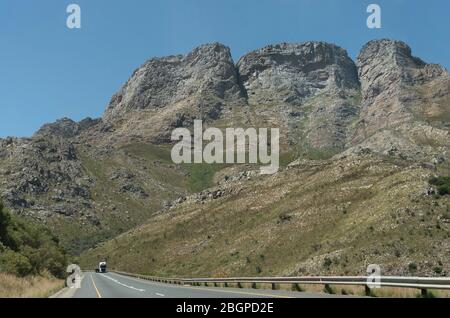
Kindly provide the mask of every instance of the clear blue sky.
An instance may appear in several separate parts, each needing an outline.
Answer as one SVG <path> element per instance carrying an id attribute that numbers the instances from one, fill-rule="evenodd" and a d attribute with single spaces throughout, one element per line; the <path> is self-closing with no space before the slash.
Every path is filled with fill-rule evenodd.
<path id="1" fill-rule="evenodd" d="M 100 117 L 112 94 L 116 92 L 135 69 L 150 57 L 184 53 L 201 44 L 216 41 L 221 42 L 231 47 L 235 59 L 253 49 L 275 42 L 300 42 L 308 40 L 323 40 L 335 43 L 347 49 L 350 55 L 354 58 L 364 43 L 371 39 L 388 37 L 406 41 L 413 48 L 413 53 L 428 62 L 439 63 L 450 69 L 450 1 L 442 0 L 222 0 L 0 0 L 0 137 L 11 136 L 29 136 L 43 124 L 65 116 L 77 120 L 88 116 Z M 66 27 L 66 7 L 71 3 L 80 4 L 82 11 L 82 29 L 72 31 Z M 366 7 L 371 3 L 378 3 L 382 9 L 382 30 L 371 30 L 366 27 Z"/>

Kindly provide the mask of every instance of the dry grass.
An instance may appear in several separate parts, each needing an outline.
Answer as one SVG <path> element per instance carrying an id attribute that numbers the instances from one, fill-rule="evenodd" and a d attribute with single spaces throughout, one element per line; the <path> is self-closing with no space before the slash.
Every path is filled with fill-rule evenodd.
<path id="1" fill-rule="evenodd" d="M 338 295 L 344 295 L 366 297 L 364 286 L 340 285 L 331 285 L 328 292 L 325 291 L 323 284 L 299 284 L 296 286 L 300 289 L 293 288 L 293 284 L 277 284 L 275 289 L 289 291 L 298 291 L 317 294 L 320 293 L 330 293 Z M 372 289 L 370 297 L 385 298 L 422 298 L 420 290 L 412 288 L 404 288 L 384 287 L 379 289 Z M 240 285 L 236 283 L 228 283 L 226 287 L 224 284 L 215 284 L 210 283 L 204 285 L 211 287 L 224 287 L 253 289 L 267 290 L 271 290 L 273 285 L 269 284 L 259 283 L 254 285 L 250 283 L 241 283 Z M 428 290 L 428 297 L 439 298 L 450 298 L 450 291 L 440 290 Z"/>
<path id="2" fill-rule="evenodd" d="M 21 278 L 11 275 L 3 273 L 0 273 L 0 298 L 44 298 L 48 297 L 60 289 L 64 287 L 64 281 L 59 279 L 51 278 L 43 276 L 37 276 Z"/>

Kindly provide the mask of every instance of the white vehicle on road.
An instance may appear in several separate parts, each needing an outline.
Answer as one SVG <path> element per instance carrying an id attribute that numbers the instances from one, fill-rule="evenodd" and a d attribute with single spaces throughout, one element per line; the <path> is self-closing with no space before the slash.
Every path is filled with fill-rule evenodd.
<path id="1" fill-rule="evenodd" d="M 102 273 L 106 273 L 107 271 L 107 266 L 106 262 L 100 262 L 98 268 L 97 267 L 96 272 Z"/>

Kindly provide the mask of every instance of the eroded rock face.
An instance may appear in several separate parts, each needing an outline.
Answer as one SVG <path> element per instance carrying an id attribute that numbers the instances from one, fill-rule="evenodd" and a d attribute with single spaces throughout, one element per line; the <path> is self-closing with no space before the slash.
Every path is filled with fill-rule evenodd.
<path id="1" fill-rule="evenodd" d="M 448 95 L 450 91 L 448 86 L 449 82 L 448 72 L 441 66 L 427 63 L 416 57 L 412 56 L 410 47 L 405 42 L 382 39 L 368 42 L 362 49 L 357 59 L 358 71 L 361 83 L 362 97 L 362 110 L 356 140 L 361 141 L 374 133 L 383 129 L 388 129 L 409 121 L 416 119 L 419 113 L 423 113 L 424 109 L 426 96 L 419 91 L 423 86 L 433 82 L 434 86 L 427 89 L 428 101 L 439 103 L 438 99 Z"/>
<path id="2" fill-rule="evenodd" d="M 286 103 L 301 106 L 305 99 L 325 89 L 337 92 L 342 89 L 350 89 L 359 87 L 358 77 L 356 67 L 343 48 L 323 42 L 307 42 L 300 44 L 287 44 L 271 45 L 252 52 L 241 58 L 237 64 L 243 85 L 246 89 L 250 102 L 257 105 L 262 104 L 277 104 Z"/>
<path id="3" fill-rule="evenodd" d="M 74 137 L 78 135 L 83 131 L 92 127 L 93 127 L 102 121 L 99 119 L 93 119 L 88 117 L 78 123 L 68 118 L 63 118 L 56 121 L 56 122 L 43 125 L 34 135 L 35 137 L 58 136 L 56 137 L 70 138 Z"/>
<path id="4" fill-rule="evenodd" d="M 130 110 L 148 109 L 153 110 L 166 107 L 188 99 L 190 103 L 200 103 L 200 99 L 210 100 L 215 99 L 226 101 L 232 101 L 240 98 L 242 93 L 239 86 L 237 73 L 231 56 L 230 49 L 221 44 L 215 43 L 198 47 L 188 54 L 151 59 L 136 71 L 120 91 L 112 97 L 110 104 L 105 113 L 105 119 L 112 119 Z M 214 118 L 220 115 L 220 109 L 218 114 L 206 105 L 203 113 Z"/>
<path id="5" fill-rule="evenodd" d="M 249 103 L 255 107 L 258 122 L 267 122 L 279 126 L 287 139 L 288 144 L 298 147 L 300 153 L 312 148 L 322 150 L 330 150 L 335 151 L 342 148 L 347 137 L 349 123 L 358 115 L 359 109 L 357 99 L 359 88 L 359 81 L 356 67 L 345 50 L 335 45 L 322 42 L 307 42 L 299 44 L 281 44 L 268 46 L 250 53 L 241 58 L 237 64 L 242 85 L 246 90 Z"/>
<path id="6" fill-rule="evenodd" d="M 86 174 L 76 154 L 75 148 L 71 142 L 63 138 L 37 136 L 31 139 L 15 139 L 11 142 L 4 143 L 0 139 L 1 161 L 0 174 L 2 178 L 0 193 L 6 205 L 14 208 L 20 213 L 27 214 L 29 208 L 35 211 L 47 211 L 59 214 L 60 208 L 63 203 L 70 207 L 74 214 L 84 210 L 91 200 L 90 187 L 93 181 Z M 45 196 L 47 200 L 40 200 Z"/>
<path id="7" fill-rule="evenodd" d="M 112 97 L 111 101 L 103 117 L 104 123 L 110 125 L 109 143 L 113 144 L 118 142 L 129 141 L 131 137 L 136 140 L 147 141 L 158 143 L 170 142 L 171 133 L 175 127 L 191 127 L 195 119 L 201 119 L 208 122 L 230 117 L 236 105 L 245 105 L 244 93 L 240 87 L 237 70 L 232 59 L 229 48 L 219 43 L 214 43 L 200 46 L 186 55 L 179 55 L 152 59 L 136 70 L 120 91 Z"/>

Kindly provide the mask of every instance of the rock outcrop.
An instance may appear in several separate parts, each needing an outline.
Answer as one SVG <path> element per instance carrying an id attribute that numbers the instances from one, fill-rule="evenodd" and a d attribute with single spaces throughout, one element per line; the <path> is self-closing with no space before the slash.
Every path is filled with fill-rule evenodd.
<path id="1" fill-rule="evenodd" d="M 112 118 L 130 110 L 143 109 L 155 109 L 167 107 L 187 99 L 191 98 L 190 102 L 197 102 L 201 104 L 212 99 L 217 99 L 226 102 L 232 102 L 240 98 L 242 93 L 240 89 L 236 72 L 229 48 L 219 43 L 215 43 L 198 47 L 188 54 L 151 59 L 134 72 L 132 76 L 124 86 L 121 91 L 113 96 L 105 114 L 106 119 Z M 215 114 L 212 109 L 203 109 L 204 114 L 214 118 L 221 113 Z"/>
<path id="2" fill-rule="evenodd" d="M 359 89 L 359 83 L 357 71 L 354 62 L 350 59 L 345 50 L 335 45 L 322 42 L 307 42 L 299 44 L 291 44 L 285 43 L 277 45 L 271 45 L 254 51 L 242 57 L 237 64 L 242 82 L 246 90 L 250 103 L 257 105 L 264 105 L 279 106 L 283 104 L 291 104 L 301 107 L 307 98 L 326 90 L 337 94 L 344 89 Z"/>
<path id="3" fill-rule="evenodd" d="M 249 102 L 253 107 L 257 122 L 271 124 L 280 128 L 289 145 L 295 145 L 299 153 L 307 152 L 311 149 L 337 151 L 342 149 L 347 138 L 349 124 L 359 114 L 359 106 L 357 102 L 359 91 L 359 81 L 356 67 L 345 50 L 335 45 L 322 42 L 307 42 L 299 44 L 286 44 L 271 45 L 252 52 L 242 57 L 237 64 L 242 85 L 246 90 Z"/>
<path id="4" fill-rule="evenodd" d="M 76 122 L 68 118 L 64 118 L 60 119 L 53 123 L 43 125 L 34 135 L 36 137 L 45 137 L 49 136 L 67 138 L 72 138 L 79 135 L 81 132 L 93 127 L 101 122 L 101 119 L 93 119 L 88 117 L 79 122 Z"/>
<path id="5" fill-rule="evenodd" d="M 412 56 L 410 47 L 405 42 L 384 39 L 371 41 L 363 47 L 358 57 L 357 61 L 362 93 L 361 113 L 359 125 L 356 137 L 358 142 L 381 130 L 395 127 L 403 123 L 418 120 L 426 120 L 432 117 L 430 103 L 435 103 L 435 111 L 443 112 L 441 108 L 449 110 L 448 101 L 450 90 L 450 80 L 448 72 L 441 65 L 428 64 L 416 57 Z M 433 84 L 424 91 L 425 86 L 431 83 Z M 447 98 L 444 103 L 443 98 Z"/>
<path id="6" fill-rule="evenodd" d="M 229 48 L 219 43 L 201 45 L 186 55 L 179 55 L 152 59 L 136 70 L 121 90 L 113 96 L 104 116 L 105 122 L 111 123 L 120 134 L 125 134 L 149 137 L 157 142 L 170 140 L 170 131 L 175 127 L 189 127 L 195 118 L 200 118 L 206 121 L 220 119 L 224 113 L 230 112 L 233 105 L 245 103 L 243 100 L 244 94 L 239 84 L 238 74 L 233 62 Z M 128 123 L 133 122 L 132 127 L 122 123 L 124 118 L 128 118 Z"/>

